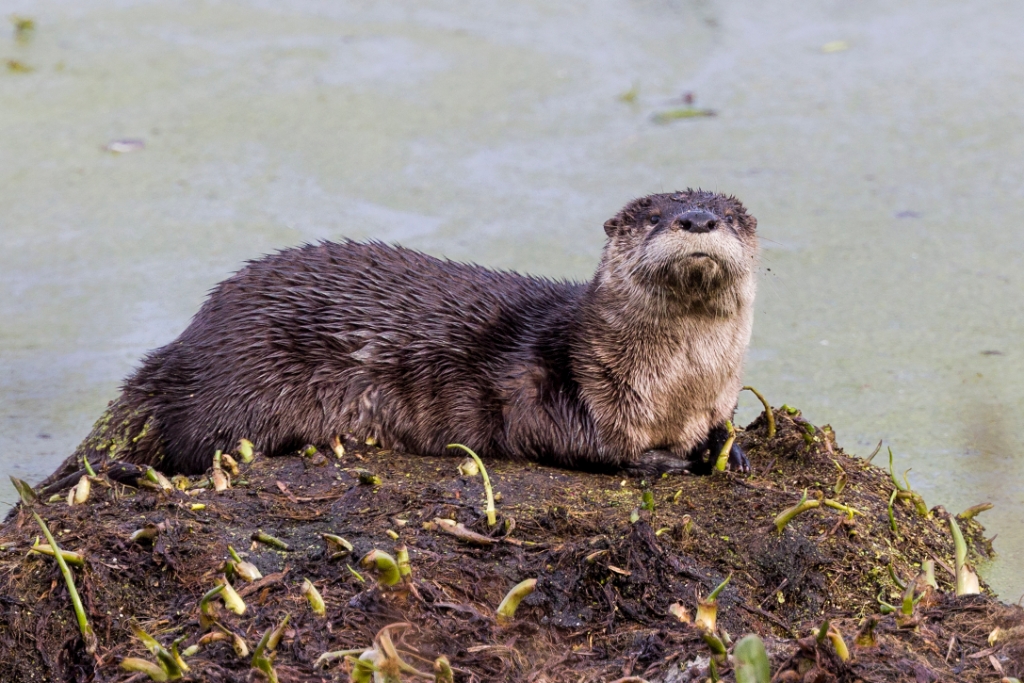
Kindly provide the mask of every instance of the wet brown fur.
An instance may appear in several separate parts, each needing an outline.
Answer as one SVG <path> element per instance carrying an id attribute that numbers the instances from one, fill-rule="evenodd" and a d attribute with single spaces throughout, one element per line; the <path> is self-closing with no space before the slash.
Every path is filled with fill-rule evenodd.
<path id="1" fill-rule="evenodd" d="M 573 468 L 674 470 L 712 448 L 735 407 L 743 359 L 750 335 L 757 252 L 755 221 L 733 197 L 690 190 L 635 199 L 604 225 L 608 238 L 597 274 L 589 284 L 558 282 L 433 258 L 422 253 L 378 243 L 323 243 L 286 250 L 250 263 L 216 287 L 179 339 L 147 355 L 139 369 L 127 379 L 113 412 L 131 438 L 114 448 L 117 458 L 174 472 L 195 473 L 208 469 L 215 449 L 231 450 L 243 436 L 268 455 L 291 451 L 309 443 L 325 445 L 337 434 L 377 438 L 384 448 L 436 455 L 452 442 L 464 443 L 483 456 L 521 458 Z M 679 229 L 678 215 L 698 207 L 720 218 L 719 229 L 699 236 Z"/>

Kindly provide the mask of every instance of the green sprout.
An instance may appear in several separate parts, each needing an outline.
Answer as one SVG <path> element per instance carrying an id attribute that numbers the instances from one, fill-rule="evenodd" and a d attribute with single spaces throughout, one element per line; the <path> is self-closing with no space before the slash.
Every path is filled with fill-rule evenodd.
<path id="1" fill-rule="evenodd" d="M 752 386 L 743 386 L 741 390 L 747 390 L 752 392 L 757 397 L 764 407 L 764 412 L 767 422 L 767 438 L 772 439 L 776 433 L 776 426 L 773 412 L 768 402 L 762 394 Z"/>
<path id="2" fill-rule="evenodd" d="M 366 568 L 375 568 L 379 573 L 379 581 L 382 587 L 389 587 L 394 586 L 401 581 L 401 573 L 395 559 L 390 555 L 380 550 L 375 549 L 370 552 L 361 559 L 359 564 Z"/>
<path id="3" fill-rule="evenodd" d="M 243 561 L 234 548 L 229 545 L 227 549 L 233 561 L 229 563 L 233 572 L 240 578 L 248 582 L 253 582 L 262 578 L 262 574 L 255 565 L 247 561 Z"/>
<path id="4" fill-rule="evenodd" d="M 10 475 L 9 478 L 17 491 L 22 502 L 25 507 L 32 507 L 37 500 L 37 495 L 32 487 L 22 480 Z"/>
<path id="5" fill-rule="evenodd" d="M 842 504 L 832 499 L 823 499 L 822 504 L 833 509 L 843 512 L 848 515 L 848 518 L 852 520 L 855 515 L 863 516 L 863 513 L 856 509 Z"/>
<path id="6" fill-rule="evenodd" d="M 344 538 L 333 534 L 324 533 L 320 535 L 327 541 L 331 553 L 329 559 L 334 560 L 347 556 L 352 553 L 353 548 L 352 544 Z"/>
<path id="7" fill-rule="evenodd" d="M 84 557 L 82 553 L 70 551 L 62 550 L 60 552 L 63 557 L 65 562 L 76 567 L 84 567 L 85 561 Z M 35 542 L 29 551 L 30 554 L 35 553 L 41 554 L 53 557 L 55 553 L 54 549 L 48 544 L 40 544 L 37 537 Z"/>
<path id="8" fill-rule="evenodd" d="M 841 661 L 846 662 L 850 660 L 850 651 L 841 633 L 834 625 L 830 625 L 825 636 L 828 638 Z"/>
<path id="9" fill-rule="evenodd" d="M 34 492 L 26 483 L 11 476 L 11 479 L 19 493 L 23 505 L 29 508 L 33 517 L 42 530 L 65 581 L 85 646 L 86 652 L 91 655 L 95 653 L 97 646 L 97 639 L 89 622 L 75 584 L 73 575 L 64 557 L 64 552 L 58 545 L 48 527 L 41 517 L 31 507 L 36 499 Z"/>
<path id="10" fill-rule="evenodd" d="M 253 461 L 255 453 L 254 452 L 254 443 L 247 439 L 243 438 L 238 442 L 237 451 L 243 463 L 247 464 Z"/>
<path id="11" fill-rule="evenodd" d="M 134 634 L 156 658 L 159 667 L 167 677 L 163 680 L 176 680 L 182 677 L 187 668 L 183 669 L 180 656 L 176 657 L 173 653 L 162 646 L 156 639 L 151 636 L 133 619 L 130 623 L 130 627 Z"/>
<path id="12" fill-rule="evenodd" d="M 207 630 L 215 621 L 215 616 L 212 600 L 224 590 L 225 584 L 221 583 L 203 595 L 199 603 L 200 617 L 200 627 Z"/>
<path id="13" fill-rule="evenodd" d="M 537 579 L 531 578 L 523 581 L 512 588 L 506 595 L 499 605 L 496 612 L 496 617 L 499 624 L 504 625 L 511 623 L 514 618 L 515 613 L 521 601 L 535 590 Z"/>
<path id="14" fill-rule="evenodd" d="M 273 666 L 273 652 L 277 647 L 291 616 L 286 614 L 283 620 L 276 628 L 266 631 L 253 653 L 251 666 L 263 672 L 267 677 L 270 683 L 278 683 L 279 680 Z"/>
<path id="15" fill-rule="evenodd" d="M 131 672 L 138 672 L 146 674 L 151 680 L 157 683 L 164 683 L 165 681 L 172 680 L 164 670 L 156 664 L 147 660 L 135 657 L 126 657 L 121 660 L 120 666 L 124 671 Z"/>
<path id="16" fill-rule="evenodd" d="M 435 683 L 454 683 L 454 675 L 447 657 L 443 655 L 441 655 L 434 661 Z"/>
<path id="17" fill-rule="evenodd" d="M 735 677 L 737 683 L 770 683 L 771 677 L 770 663 L 762 639 L 754 634 L 750 634 L 740 639 L 736 644 L 733 651 L 733 655 L 735 662 Z"/>
<path id="18" fill-rule="evenodd" d="M 995 506 L 991 503 L 983 503 L 968 508 L 956 516 L 960 521 L 969 521 L 979 514 L 993 508 Z"/>
<path id="19" fill-rule="evenodd" d="M 148 467 L 145 474 L 145 479 L 155 485 L 160 490 L 164 492 L 170 492 L 174 490 L 174 486 L 166 476 L 156 470 L 152 467 Z"/>
<path id="20" fill-rule="evenodd" d="M 878 623 L 878 617 L 874 615 L 869 615 L 861 621 L 858 632 L 855 638 L 855 644 L 862 647 L 875 647 L 877 644 L 877 639 L 874 630 Z"/>
<path id="21" fill-rule="evenodd" d="M 883 615 L 887 615 L 897 611 L 897 608 L 882 599 L 882 595 L 884 594 L 884 588 L 875 599 L 879 603 L 880 611 Z"/>
<path id="22" fill-rule="evenodd" d="M 727 420 L 726 426 L 728 437 L 721 451 L 717 456 L 715 467 L 716 471 L 725 471 L 728 465 L 729 455 L 734 443 L 736 439 L 736 431 L 731 421 Z"/>
<path id="23" fill-rule="evenodd" d="M 399 544 L 395 549 L 396 562 L 398 567 L 399 573 L 404 583 L 411 584 L 412 580 L 412 573 L 411 562 L 407 546 L 403 544 Z"/>
<path id="24" fill-rule="evenodd" d="M 313 583 L 308 578 L 303 581 L 301 591 L 306 597 L 314 614 L 322 617 L 326 615 L 326 607 L 323 598 Z"/>
<path id="25" fill-rule="evenodd" d="M 950 515 L 949 522 L 954 542 L 955 554 L 956 586 L 956 592 L 957 596 L 981 593 L 978 576 L 966 561 L 967 555 L 967 548 L 965 540 L 955 518 Z"/>
<path id="26" fill-rule="evenodd" d="M 725 664 L 728 658 L 727 647 L 721 638 L 713 631 L 705 630 L 701 632 L 701 637 L 709 647 L 712 653 L 712 660 L 719 664 Z"/>
<path id="27" fill-rule="evenodd" d="M 713 633 L 717 630 L 717 599 L 720 593 L 730 581 L 732 574 L 730 574 L 710 593 L 706 599 L 698 599 L 698 605 L 695 620 L 695 624 L 701 631 Z"/>
<path id="28" fill-rule="evenodd" d="M 489 477 L 482 461 L 476 453 L 465 445 L 455 443 L 446 445 L 447 449 L 456 448 L 463 449 L 476 463 L 480 470 L 483 480 L 486 498 L 486 514 L 488 526 L 492 527 L 496 525 L 496 513 L 494 503 L 494 497 Z"/>
<path id="29" fill-rule="evenodd" d="M 228 581 L 225 576 L 223 579 L 223 589 L 221 593 L 221 597 L 226 608 L 238 615 L 244 614 L 247 608 L 245 603 Z"/>
<path id="30" fill-rule="evenodd" d="M 256 530 L 258 531 L 251 536 L 251 539 L 260 543 L 282 550 L 286 551 L 290 549 L 289 545 L 284 541 L 268 534 L 267 534 L 261 530 Z"/>
<path id="31" fill-rule="evenodd" d="M 922 568 L 926 585 L 930 586 L 934 589 L 938 589 L 938 585 L 935 576 L 935 561 L 932 559 L 928 559 L 922 562 Z"/>
<path id="32" fill-rule="evenodd" d="M 807 492 L 805 488 L 801 500 L 796 505 L 786 509 L 775 518 L 774 523 L 777 531 L 781 533 L 790 522 L 797 516 L 808 510 L 816 508 L 821 505 L 821 501 L 816 499 L 808 499 Z"/>

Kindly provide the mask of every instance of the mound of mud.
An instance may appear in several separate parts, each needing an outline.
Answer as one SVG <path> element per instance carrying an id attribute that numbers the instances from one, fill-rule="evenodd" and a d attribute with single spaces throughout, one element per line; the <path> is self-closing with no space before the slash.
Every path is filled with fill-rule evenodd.
<path id="1" fill-rule="evenodd" d="M 129 627 L 134 621 L 166 648 L 204 644 L 184 659 L 189 669 L 182 680 L 239 682 L 267 679 L 251 662 L 261 638 L 288 618 L 270 661 L 279 681 L 349 681 L 353 661 L 339 657 L 318 668 L 317 661 L 325 652 L 392 647 L 406 664 L 426 673 L 443 654 L 460 682 L 707 681 L 711 651 L 694 622 L 697 603 L 731 575 L 718 598 L 718 629 L 727 643 L 751 632 L 763 637 L 778 681 L 989 681 L 1024 676 L 1024 609 L 1000 603 L 989 594 L 954 596 L 954 548 L 945 511 L 926 511 L 907 493 L 890 501 L 895 487 L 889 472 L 841 452 L 830 428 L 814 428 L 790 410 L 776 410 L 778 433 L 769 441 L 764 414 L 737 435 L 754 464 L 751 476 L 671 477 L 648 482 L 506 462 L 487 462 L 499 517 L 493 531 L 486 524 L 482 479 L 459 474 L 459 459 L 399 455 L 349 443 L 340 459 L 324 443 L 318 453 L 253 460 L 221 492 L 196 479 L 170 491 L 103 483 L 103 469 L 85 504 L 35 504 L 62 549 L 83 554 L 84 566 L 71 568 L 99 646 L 87 654 L 63 578 L 53 558 L 28 551 L 40 531 L 27 509 L 19 508 L 0 529 L 0 679 L 15 681 L 140 681 L 147 676 L 120 668 L 125 657 L 156 660 Z M 263 574 L 255 583 L 231 579 L 247 608 L 239 616 L 214 598 L 209 618 L 201 618 L 199 601 L 223 576 L 229 545 Z M 358 560 L 375 548 L 393 554 L 403 545 L 409 551 L 411 579 L 386 588 Z M 938 591 L 922 587 L 912 614 L 886 613 L 883 602 L 901 606 L 902 584 L 916 579 L 925 560 L 935 560 Z M 538 581 L 508 623 L 496 621 L 496 608 L 509 589 L 527 578 Z M 773 522 L 780 512 L 799 503 L 806 489 L 808 500 L 828 499 L 856 510 L 854 515 L 822 504 L 799 515 L 780 533 Z M 961 521 L 973 563 L 992 552 L 975 521 Z M 844 661 L 828 638 L 813 638 L 827 619 L 843 638 L 852 655 Z M 308 578 L 324 598 L 326 615 L 315 615 L 301 587 Z M 326 542 L 322 534 L 340 535 L 352 545 L 350 553 Z M 287 549 L 252 540 L 260 530 L 286 543 Z M 716 674 L 733 681 L 732 662 L 720 659 Z M 448 519 L 485 538 L 459 538 Z M 433 680 L 405 672 L 395 681 Z M 151 538 L 131 539 L 148 524 Z M 238 636 L 249 654 L 237 654 Z"/>

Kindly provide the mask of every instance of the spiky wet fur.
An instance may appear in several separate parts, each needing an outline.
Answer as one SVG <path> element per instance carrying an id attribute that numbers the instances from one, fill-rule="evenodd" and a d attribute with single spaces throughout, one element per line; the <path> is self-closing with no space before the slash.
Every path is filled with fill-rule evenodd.
<path id="1" fill-rule="evenodd" d="M 733 197 L 690 190 L 635 199 L 604 226 L 609 237 L 595 279 L 585 284 L 558 282 L 437 259 L 411 250 L 370 242 L 321 243 L 287 250 L 252 262 L 216 287 L 180 338 L 146 356 L 112 407 L 131 437 L 122 440 L 113 456 L 136 463 L 157 465 L 165 472 L 195 473 L 208 469 L 215 449 L 231 450 L 243 436 L 268 455 L 286 452 L 310 443 L 326 445 L 337 434 L 377 438 L 384 448 L 435 455 L 451 442 L 463 443 L 484 456 L 522 458 L 568 467 L 612 470 L 634 466 L 652 449 L 684 458 L 707 446 L 708 436 L 732 415 L 740 387 L 741 364 L 750 337 L 757 251 L 754 220 Z M 696 235 L 670 228 L 673 217 L 696 206 L 713 212 L 724 221 L 718 232 Z M 710 254 L 711 259 L 686 256 L 696 250 Z"/>

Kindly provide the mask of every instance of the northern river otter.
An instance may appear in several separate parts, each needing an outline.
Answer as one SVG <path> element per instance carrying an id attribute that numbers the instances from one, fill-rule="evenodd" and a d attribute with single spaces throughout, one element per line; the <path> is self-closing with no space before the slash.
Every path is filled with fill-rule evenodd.
<path id="1" fill-rule="evenodd" d="M 418 252 L 376 243 L 323 243 L 286 250 L 252 262 L 216 287 L 180 338 L 149 354 L 125 383 L 122 394 L 78 452 L 157 466 L 165 472 L 197 473 L 208 469 L 215 449 L 231 450 L 244 436 L 269 455 L 290 451 L 309 443 L 325 445 L 337 434 L 376 438 L 385 448 L 435 456 L 457 441 L 485 456 L 520 458 L 572 468 L 624 470 L 640 474 L 706 470 L 725 442 L 725 423 L 735 410 L 744 355 L 751 332 L 757 258 L 756 221 L 735 198 L 697 190 L 635 199 L 605 224 L 607 242 L 595 277 L 587 284 L 558 282 L 433 258 Z M 729 462 L 734 469 L 750 468 L 742 452 L 734 446 Z"/>

